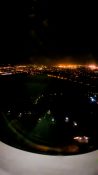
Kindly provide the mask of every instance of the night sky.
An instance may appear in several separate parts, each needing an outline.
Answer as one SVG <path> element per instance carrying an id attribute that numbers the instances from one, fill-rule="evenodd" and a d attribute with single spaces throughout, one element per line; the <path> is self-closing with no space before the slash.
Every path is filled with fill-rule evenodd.
<path id="1" fill-rule="evenodd" d="M 10 4 L 6 4 L 6 11 L 4 5 L 4 9 L 6 14 L 4 17 L 4 36 L 3 41 L 4 49 L 3 54 L 0 60 L 0 64 L 13 63 L 11 64 L 22 63 L 49 63 L 59 61 L 57 62 L 63 61 L 67 62 L 69 61 L 81 63 L 85 63 L 89 61 L 97 62 L 98 54 L 98 49 L 97 16 L 97 7 L 95 4 L 81 3 L 76 4 L 71 2 L 63 1 L 36 0 L 29 1 L 20 3 L 14 1 L 14 2 Z"/>

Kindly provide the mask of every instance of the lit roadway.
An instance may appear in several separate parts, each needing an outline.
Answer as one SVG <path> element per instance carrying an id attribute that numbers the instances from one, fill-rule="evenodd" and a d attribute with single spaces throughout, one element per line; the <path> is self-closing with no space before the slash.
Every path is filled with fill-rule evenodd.
<path id="1" fill-rule="evenodd" d="M 90 153 L 80 155 L 68 156 L 52 156 L 37 154 L 19 150 L 15 148 L 8 146 L 5 144 L 1 142 L 0 143 L 0 175 L 98 175 L 98 151 L 94 151 Z"/>

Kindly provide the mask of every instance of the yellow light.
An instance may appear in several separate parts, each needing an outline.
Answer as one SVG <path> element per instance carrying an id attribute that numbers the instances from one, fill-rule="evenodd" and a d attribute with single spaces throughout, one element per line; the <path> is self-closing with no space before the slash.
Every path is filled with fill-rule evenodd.
<path id="1" fill-rule="evenodd" d="M 64 65 L 66 64 L 60 64 L 56 67 L 64 69 L 76 69 L 78 66 L 79 65 L 69 64 Z"/>

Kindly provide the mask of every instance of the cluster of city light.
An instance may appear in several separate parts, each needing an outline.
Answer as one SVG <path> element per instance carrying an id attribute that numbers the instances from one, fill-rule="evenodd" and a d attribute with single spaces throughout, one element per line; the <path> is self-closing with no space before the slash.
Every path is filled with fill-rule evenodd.
<path id="1" fill-rule="evenodd" d="M 88 143 L 89 139 L 89 137 L 85 136 L 76 136 L 78 137 L 74 137 L 74 140 L 79 142 L 80 143 Z"/>
<path id="2" fill-rule="evenodd" d="M 97 98 L 96 94 L 93 98 L 91 95 L 90 100 L 91 101 L 89 102 L 94 103 L 98 104 Z"/>
<path id="3" fill-rule="evenodd" d="M 10 72 L 3 72 L 5 73 L 1 73 L 1 75 L 12 75 L 12 73 Z"/>
<path id="4" fill-rule="evenodd" d="M 68 64 L 61 64 L 57 65 L 58 68 L 67 69 L 76 69 L 76 68 L 80 67 L 80 65 Z"/>
<path id="5" fill-rule="evenodd" d="M 53 75 L 48 74 L 48 77 L 61 79 L 67 80 L 67 78 L 59 76 Z"/>
<path id="6" fill-rule="evenodd" d="M 43 93 L 42 95 L 36 98 L 34 102 L 34 104 L 38 104 L 39 100 L 44 97 Z"/>
<path id="7" fill-rule="evenodd" d="M 96 99 L 94 97 L 90 97 L 91 102 L 96 102 Z"/>
<path id="8" fill-rule="evenodd" d="M 42 73 L 42 72 L 47 70 L 48 71 L 53 72 L 60 69 L 60 70 L 67 69 L 75 69 L 83 67 L 87 69 L 91 69 L 93 71 L 98 71 L 98 65 L 94 64 L 85 65 L 73 64 L 58 64 L 54 66 L 52 65 L 53 66 L 40 65 L 32 64 L 34 65 L 30 64 L 29 64 L 27 65 L 20 65 L 10 66 L 12 65 L 4 66 L 0 67 L 0 75 L 9 75 L 19 73 L 24 73 L 22 72 L 28 73 L 32 75 L 36 73 L 38 74 Z M 56 77 L 57 78 L 63 79 L 63 77 L 58 77 L 60 76 Z"/>
<path id="9" fill-rule="evenodd" d="M 94 70 L 98 69 L 98 66 L 94 64 L 85 65 L 73 64 L 59 64 L 55 67 L 63 69 L 76 69 L 82 67 L 88 68 L 92 70 Z"/>
<path id="10" fill-rule="evenodd" d="M 90 64 L 89 66 L 88 64 L 88 68 L 90 68 L 92 70 L 98 69 L 98 66 L 94 64 Z"/>
<path id="11" fill-rule="evenodd" d="M 19 73 L 28 73 L 32 75 L 32 74 L 39 73 L 47 69 L 48 69 L 48 67 L 44 65 L 37 65 L 33 64 L 35 65 L 29 64 L 31 65 L 27 64 L 29 65 L 20 65 L 10 66 L 12 65 L 8 66 L 10 65 L 6 66 L 1 66 L 0 69 L 0 75 L 9 75 Z"/>

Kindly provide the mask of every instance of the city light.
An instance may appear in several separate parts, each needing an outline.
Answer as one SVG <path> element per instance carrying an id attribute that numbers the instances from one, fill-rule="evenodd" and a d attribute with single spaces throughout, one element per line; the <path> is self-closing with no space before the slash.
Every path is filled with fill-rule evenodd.
<path id="1" fill-rule="evenodd" d="M 69 117 L 65 117 L 65 122 L 69 122 Z"/>
<path id="2" fill-rule="evenodd" d="M 0 75 L 5 75 L 5 76 L 14 74 L 19 73 L 26 73 L 31 75 L 40 74 L 44 72 L 45 71 L 50 71 L 50 73 L 53 73 L 54 71 L 64 71 L 62 70 L 66 71 L 64 70 L 70 69 L 74 71 L 77 71 L 77 68 L 81 68 L 84 67 L 85 69 L 89 69 L 88 68 L 93 71 L 97 71 L 95 72 L 98 73 L 97 70 L 98 72 L 98 65 L 93 64 L 87 65 L 71 64 L 58 64 L 54 66 L 54 65 L 49 66 L 43 65 L 27 64 L 29 65 L 19 65 L 11 66 L 7 65 L 9 66 L 4 66 L 0 67 Z M 48 76 L 60 79 L 65 79 L 65 80 L 68 78 L 61 76 L 60 72 L 59 73 L 58 75 L 51 75 L 53 74 L 48 75 Z M 78 74 L 75 75 L 77 79 L 79 76 Z"/>
<path id="3" fill-rule="evenodd" d="M 73 125 L 76 126 L 77 126 L 77 124 L 74 120 Z"/>
<path id="4" fill-rule="evenodd" d="M 61 65 L 56 66 L 63 69 L 75 69 L 79 66 L 78 65 L 68 64 L 69 65 L 63 64 L 59 64 Z"/>
<path id="5" fill-rule="evenodd" d="M 94 97 L 90 97 L 91 102 L 96 102 L 96 99 Z"/>
<path id="6" fill-rule="evenodd" d="M 52 120 L 53 123 L 55 121 L 53 117 Z"/>
<path id="7" fill-rule="evenodd" d="M 96 65 L 92 64 L 87 66 L 89 67 L 87 68 L 90 68 L 92 70 L 98 69 L 98 67 Z"/>
<path id="8" fill-rule="evenodd" d="M 89 139 L 89 137 L 85 136 L 76 136 L 78 137 L 74 137 L 74 140 L 79 142 L 80 143 L 88 143 Z"/>
<path id="9" fill-rule="evenodd" d="M 48 109 L 47 114 L 50 115 L 51 113 L 50 109 L 49 111 Z"/>

